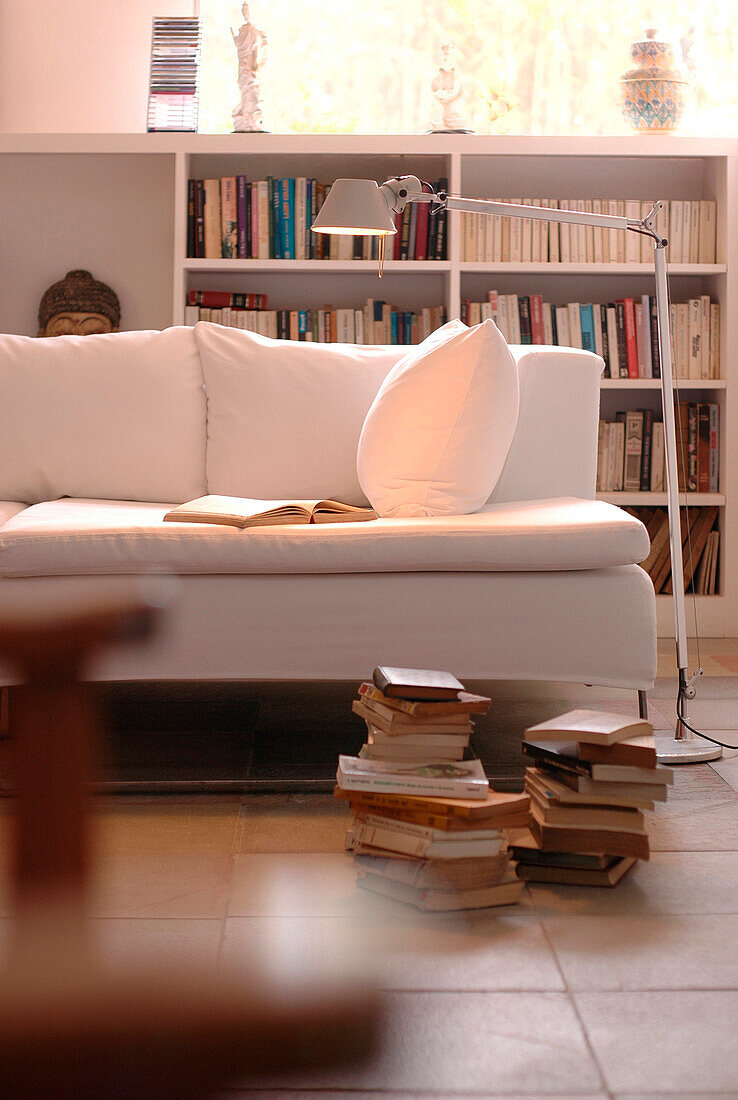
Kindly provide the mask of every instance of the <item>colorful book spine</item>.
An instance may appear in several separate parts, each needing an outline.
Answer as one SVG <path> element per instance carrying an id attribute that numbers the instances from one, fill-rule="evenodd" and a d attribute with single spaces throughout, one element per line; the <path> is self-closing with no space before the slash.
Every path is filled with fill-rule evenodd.
<path id="1" fill-rule="evenodd" d="M 194 255 L 197 257 L 205 257 L 204 231 L 204 206 L 205 202 L 204 181 L 200 179 L 195 181 L 195 251 Z"/>
<path id="2" fill-rule="evenodd" d="M 210 259 L 222 259 L 222 230 L 220 181 L 217 177 L 203 180 L 204 198 L 204 257 Z"/>
<path id="3" fill-rule="evenodd" d="M 581 327 L 582 349 L 595 352 L 596 348 L 595 343 L 595 335 L 593 305 L 586 303 L 580 304 L 580 323 Z"/>
<path id="4" fill-rule="evenodd" d="M 222 177 L 220 181 L 221 209 L 221 252 L 222 258 L 231 259 L 237 258 L 238 239 L 236 177 Z"/>
<path id="5" fill-rule="evenodd" d="M 228 307 L 254 310 L 267 308 L 267 295 L 256 293 L 234 293 L 212 290 L 196 290 L 192 289 L 188 291 L 187 303 L 191 306 L 197 305 L 212 308 L 221 308 Z"/>
<path id="6" fill-rule="evenodd" d="M 237 184 L 236 188 L 237 196 L 237 257 L 241 259 L 248 258 L 250 254 L 250 224 L 248 204 L 249 189 L 246 177 L 242 175 L 236 176 Z"/>
<path id="7" fill-rule="evenodd" d="M 187 257 L 197 257 L 196 244 L 196 188 L 197 182 L 194 178 L 188 180 L 187 217 Z"/>
<path id="8" fill-rule="evenodd" d="M 633 297 L 625 297 L 623 301 L 626 347 L 626 354 L 628 378 L 639 378 L 637 341 L 636 336 L 635 305 Z"/>

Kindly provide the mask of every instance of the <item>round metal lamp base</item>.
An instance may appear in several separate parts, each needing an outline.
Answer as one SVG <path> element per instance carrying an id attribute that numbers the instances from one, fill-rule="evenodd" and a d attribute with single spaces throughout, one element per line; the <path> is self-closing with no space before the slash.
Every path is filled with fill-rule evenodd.
<path id="1" fill-rule="evenodd" d="M 718 759 L 722 756 L 722 748 L 699 736 L 692 736 L 688 739 L 679 740 L 667 734 L 658 734 L 654 736 L 658 763 L 671 766 L 682 764 L 707 762 Z"/>

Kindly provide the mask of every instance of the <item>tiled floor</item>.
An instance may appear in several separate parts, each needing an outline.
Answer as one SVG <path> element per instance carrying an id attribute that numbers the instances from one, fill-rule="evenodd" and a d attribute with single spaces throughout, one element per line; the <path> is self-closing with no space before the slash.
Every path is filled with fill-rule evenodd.
<path id="1" fill-rule="evenodd" d="M 454 916 L 424 914 L 358 890 L 343 841 L 347 810 L 327 794 L 103 798 L 99 806 L 94 928 L 102 953 L 120 963 L 136 958 L 185 959 L 236 973 L 251 958 L 265 959 L 286 975 L 307 967 L 354 976 L 356 960 L 371 966 L 386 993 L 381 1046 L 370 1065 L 291 1078 L 286 1074 L 221 1090 L 222 1100 L 244 1097 L 409 1097 L 581 1098 L 738 1097 L 738 754 L 726 753 L 721 762 L 677 768 L 673 796 L 651 816 L 652 859 L 636 867 L 615 890 L 530 886 L 518 906 Z M 738 744 L 738 641 L 702 642 L 705 674 L 690 716 L 704 731 Z M 633 707 L 633 697 L 591 689 L 511 688 L 510 714 L 544 706 L 554 715 L 584 697 L 589 705 Z M 664 643 L 658 684 L 651 700 L 654 723 L 666 727 L 673 707 L 673 645 Z M 0 890 L 0 916 L 8 913 L 7 892 Z"/>

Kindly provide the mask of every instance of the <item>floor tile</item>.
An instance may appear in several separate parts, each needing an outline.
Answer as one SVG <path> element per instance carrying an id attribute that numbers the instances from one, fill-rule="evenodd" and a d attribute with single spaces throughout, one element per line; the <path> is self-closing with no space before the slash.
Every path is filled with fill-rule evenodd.
<path id="1" fill-rule="evenodd" d="M 285 990 L 288 997 L 292 984 L 324 987 L 343 986 L 380 988 L 386 955 L 380 935 L 366 936 L 364 925 L 342 917 L 263 916 L 259 917 L 232 917 L 225 920 L 223 940 L 218 965 L 223 972 L 250 985 L 269 985 Z"/>
<path id="2" fill-rule="evenodd" d="M 99 859 L 94 874 L 92 915 L 96 917 L 215 918 L 225 916 L 228 902 L 232 857 L 226 854 L 212 853 L 176 853 L 172 855 L 153 853 L 144 855 L 126 854 L 111 856 L 106 854 Z"/>
<path id="3" fill-rule="evenodd" d="M 700 662 L 705 676 L 716 677 L 735 677 L 738 673 L 738 654 L 703 655 Z"/>
<path id="4" fill-rule="evenodd" d="M 647 828 L 649 832 L 651 851 L 738 851 L 738 796 L 718 804 L 705 805 L 694 800 L 684 800 L 646 814 Z"/>
<path id="5" fill-rule="evenodd" d="M 95 843 L 105 855 L 153 853 L 157 854 L 232 853 L 235 845 L 239 815 L 238 802 L 215 801 L 208 803 L 179 800 L 174 802 L 161 798 L 156 802 L 141 802 L 108 798 L 98 802 L 93 820 Z"/>
<path id="6" fill-rule="evenodd" d="M 698 697 L 690 702 L 687 709 L 687 719 L 698 733 L 702 727 L 708 735 L 712 730 L 735 730 L 738 735 L 738 701 L 735 697 L 735 687 L 733 683 L 733 695 L 722 698 L 708 698 L 701 690 L 702 684 L 698 688 Z M 661 700 L 654 700 L 656 706 L 668 713 Z"/>
<path id="7" fill-rule="evenodd" d="M 611 917 L 599 915 L 550 918 L 544 924 L 569 989 L 576 991 L 658 990 L 683 989 L 724 989 L 738 986 L 738 953 L 734 950 L 738 937 L 738 915 L 696 916 L 625 916 Z"/>
<path id="8" fill-rule="evenodd" d="M 738 1096 L 738 1033 L 735 1022 L 738 1011 L 738 991 L 720 992 L 692 992 L 582 993 L 574 996 L 584 1026 L 609 1088 L 616 1093 L 654 1092 L 658 1093 L 693 1092 L 705 1098 L 714 1091 Z"/>
<path id="9" fill-rule="evenodd" d="M 216 967 L 223 927 L 222 919 L 197 920 L 179 919 L 100 919 L 92 922 L 91 935 L 98 951 L 107 962 L 115 966 L 188 963 L 210 971 Z"/>
<path id="10" fill-rule="evenodd" d="M 283 853 L 240 854 L 235 856 L 228 916 L 341 916 L 358 915 L 363 909 L 372 907 L 375 900 L 356 886 L 353 862 L 347 854 Z"/>
<path id="11" fill-rule="evenodd" d="M 279 1088 L 346 1089 L 427 1092 L 446 1097 L 470 1092 L 479 1094 L 596 1093 L 602 1090 L 601 1080 L 568 997 L 558 993 L 394 993 L 387 997 L 388 1015 L 383 1023 L 380 1053 L 372 1064 L 364 1068 L 325 1070 L 318 1075 L 302 1075 L 291 1082 L 277 1077 L 251 1082 L 252 1087 Z"/>
<path id="12" fill-rule="evenodd" d="M 730 676 L 703 676 L 697 683 L 697 700 L 735 700 L 737 695 L 736 677 Z M 675 713 L 678 685 L 675 673 L 667 676 L 659 675 L 653 687 L 649 692 L 649 700 L 659 700 L 661 709 L 667 708 L 667 700 L 671 701 L 672 705 L 669 709 L 669 713 Z M 690 671 L 695 667 L 696 661 L 690 660 Z"/>
<path id="13" fill-rule="evenodd" d="M 730 785 L 732 789 L 738 791 L 738 753 L 737 755 L 715 761 L 711 763 L 711 767 L 724 781 Z"/>
<path id="14" fill-rule="evenodd" d="M 663 808 L 670 808 L 678 805 L 685 799 L 706 805 L 724 802 L 731 799 L 732 795 L 729 784 L 713 769 L 710 763 L 680 765 L 673 768 L 673 783 L 668 790 L 668 797 Z"/>
<path id="15" fill-rule="evenodd" d="M 351 816 L 347 806 L 330 795 L 296 796 L 276 795 L 264 798 L 256 796 L 244 800 L 239 821 L 236 849 L 239 853 L 340 852 L 345 851 L 344 839 Z"/>
<path id="16" fill-rule="evenodd" d="M 355 918 L 252 917 L 227 919 L 221 961 L 226 966 L 260 952 L 278 957 L 291 953 L 324 961 L 340 949 L 345 960 L 359 952 L 383 989 L 427 991 L 563 991 L 564 985 L 555 958 L 536 917 L 518 911 L 518 906 L 465 914 L 426 914 L 405 906 L 394 922 Z"/>
<path id="17" fill-rule="evenodd" d="M 734 638 L 707 638 L 701 640 L 701 647 L 708 652 L 713 653 L 721 652 L 738 653 L 738 639 Z M 659 640 L 666 642 L 667 638 Z"/>
<path id="18" fill-rule="evenodd" d="M 647 862 L 638 862 L 616 887 L 609 889 L 596 889 L 584 887 L 529 884 L 530 895 L 541 916 L 590 914 L 595 915 L 709 914 L 738 913 L 738 852 L 655 852 Z"/>

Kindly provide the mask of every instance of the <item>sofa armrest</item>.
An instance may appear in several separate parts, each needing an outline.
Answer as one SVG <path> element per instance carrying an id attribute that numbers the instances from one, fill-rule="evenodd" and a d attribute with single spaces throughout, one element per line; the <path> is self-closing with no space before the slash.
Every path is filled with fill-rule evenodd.
<path id="1" fill-rule="evenodd" d="M 552 346 L 512 346 L 510 350 L 518 366 L 520 390 L 520 408 L 516 432 L 501 476 L 489 502 L 495 502 L 561 497 L 593 498 L 595 494 L 599 408 L 599 382 L 604 366 L 602 358 L 588 351 Z"/>

